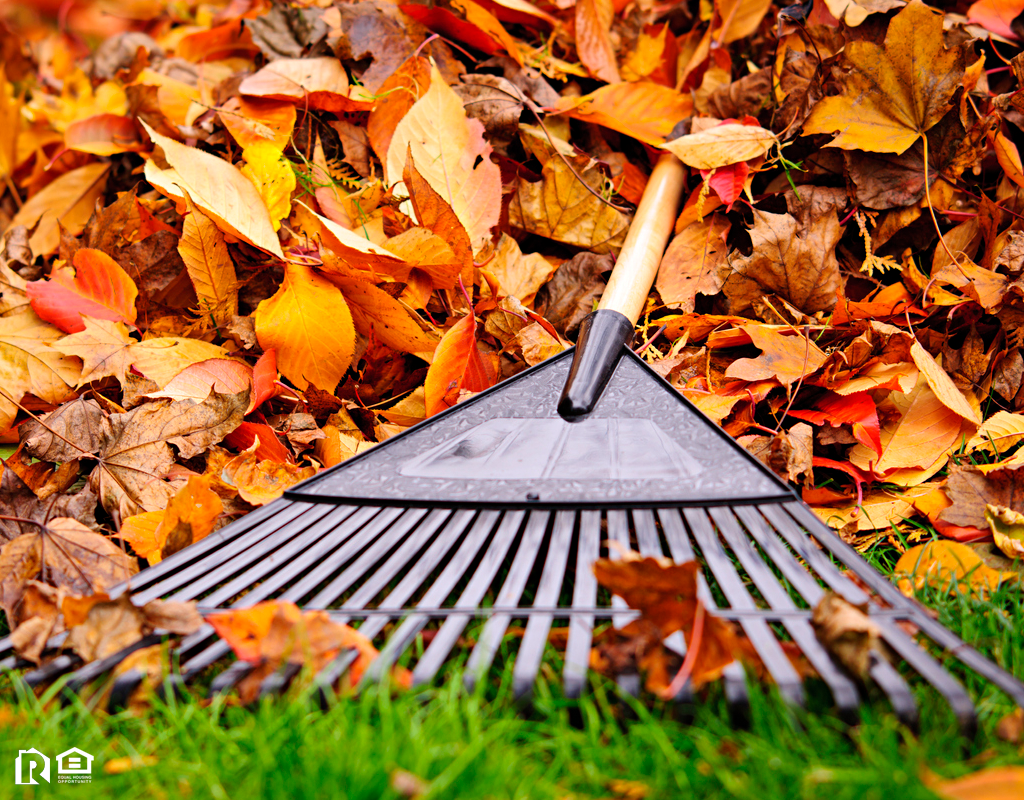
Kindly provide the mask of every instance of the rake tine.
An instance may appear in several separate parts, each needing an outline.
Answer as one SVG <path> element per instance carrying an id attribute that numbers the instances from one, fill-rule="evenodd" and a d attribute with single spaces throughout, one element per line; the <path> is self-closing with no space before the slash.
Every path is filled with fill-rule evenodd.
<path id="1" fill-rule="evenodd" d="M 169 595 L 169 599 L 180 601 L 196 599 L 209 590 L 217 589 L 205 602 L 214 606 L 256 584 L 266 575 L 294 555 L 313 545 L 317 540 L 334 531 L 351 517 L 351 523 L 342 528 L 348 536 L 377 513 L 379 509 L 367 508 L 353 514 L 353 508 L 328 506 L 326 513 L 299 526 L 299 521 L 276 532 L 254 546 L 226 560 L 212 556 L 197 566 L 205 569 L 205 574 L 193 578 L 189 584 Z"/>
<path id="2" fill-rule="evenodd" d="M 270 597 L 294 575 L 306 570 L 332 548 L 341 548 L 347 545 L 359 547 L 375 537 L 396 517 L 403 513 L 398 509 L 363 509 L 350 515 L 351 508 L 344 508 L 337 516 L 329 515 L 296 537 L 291 542 L 277 550 L 272 557 L 257 561 L 245 571 L 210 595 L 204 602 L 217 607 L 234 596 L 242 595 L 231 606 L 235 608 L 247 607 Z"/>
<path id="3" fill-rule="evenodd" d="M 301 518 L 308 513 L 320 516 L 328 510 L 306 503 L 297 503 L 294 508 L 278 507 L 275 511 L 280 515 L 263 515 L 254 520 L 254 525 L 247 525 L 251 516 L 271 508 L 275 504 L 270 504 L 247 515 L 243 519 L 216 532 L 151 566 L 117 589 L 131 589 L 136 602 L 143 603 L 156 599 L 186 583 L 198 575 L 204 574 L 206 558 L 213 557 L 220 563 L 276 532 L 282 527 L 296 527 L 302 524 Z M 231 530 L 235 525 L 239 525 L 239 530 Z"/>
<path id="4" fill-rule="evenodd" d="M 155 583 L 137 597 L 137 602 L 145 602 L 151 599 L 170 596 L 179 599 L 190 599 L 231 576 L 262 556 L 272 553 L 279 544 L 285 543 L 331 511 L 334 507 L 323 506 L 313 509 L 279 528 L 254 530 L 250 537 L 239 537 L 220 550 L 214 552 Z"/>
<path id="5" fill-rule="evenodd" d="M 567 560 L 575 525 L 575 511 L 557 511 L 555 516 L 545 564 L 534 602 L 536 607 L 548 607 L 556 604 L 565 578 Z M 531 696 L 544 651 L 553 618 L 550 614 L 533 613 L 529 617 L 513 670 L 513 692 L 516 700 L 526 700 Z"/>
<path id="6" fill-rule="evenodd" d="M 658 518 L 661 523 L 672 558 L 679 563 L 695 560 L 696 556 L 691 543 L 679 509 L 663 509 L 658 509 Z M 724 689 L 730 713 L 737 721 L 749 718 L 749 693 L 747 687 L 745 674 L 741 665 L 735 662 L 726 667 L 723 672 Z M 698 575 L 698 597 L 709 610 L 715 610 L 717 606 L 712 596 L 705 577 L 701 571 Z"/>
<path id="7" fill-rule="evenodd" d="M 115 714 L 128 707 L 131 697 L 142 683 L 145 677 L 145 673 L 136 667 L 118 676 L 111 689 L 107 705 L 108 713 Z"/>
<path id="8" fill-rule="evenodd" d="M 930 616 L 918 602 L 902 594 L 897 587 L 883 578 L 848 545 L 832 533 L 814 514 L 803 509 L 799 504 L 788 503 L 783 507 L 801 526 L 805 528 L 827 549 L 893 607 L 907 610 L 914 623 L 930 638 L 984 678 L 1008 694 L 1019 707 L 1024 707 L 1024 686 L 1010 673 L 982 656 Z"/>
<path id="9" fill-rule="evenodd" d="M 163 640 L 164 635 L 155 633 L 147 636 L 117 652 L 92 662 L 80 668 L 70 675 L 63 689 L 62 696 L 62 704 L 66 706 L 74 696 L 81 692 L 84 687 L 94 680 L 113 669 L 131 654 L 146 647 L 158 644 Z"/>
<path id="10" fill-rule="evenodd" d="M 645 556 L 660 557 L 664 555 L 660 539 L 658 535 L 653 513 L 649 510 L 636 509 L 631 512 L 633 523 L 637 538 L 639 552 Z M 665 646 L 679 655 L 685 658 L 686 652 L 685 638 L 682 633 L 677 631 L 672 634 L 664 640 Z M 687 681 L 674 698 L 676 703 L 693 703 L 694 695 L 691 683 Z"/>
<path id="11" fill-rule="evenodd" d="M 796 606 L 789 594 L 778 581 L 752 546 L 748 537 L 740 528 L 737 522 L 737 515 L 745 519 L 757 514 L 741 514 L 738 508 L 735 516 L 723 507 L 709 511 L 719 530 L 762 595 L 774 610 L 795 610 Z M 805 619 L 784 618 L 783 623 L 793 639 L 829 687 L 842 718 L 852 723 L 857 719 L 859 698 L 856 688 L 852 681 L 837 668 L 829 655 L 819 643 L 809 622 Z"/>
<path id="12" fill-rule="evenodd" d="M 416 554 L 420 552 L 442 527 L 461 526 L 460 530 L 467 524 L 472 512 L 435 510 L 429 513 L 422 523 L 416 526 L 412 534 L 405 537 L 399 546 L 374 573 L 369 572 L 395 544 L 388 536 L 378 542 L 382 547 L 368 550 L 307 602 L 306 606 L 312 608 L 328 608 L 345 592 L 364 578 L 368 578 L 357 590 L 346 605 L 362 607 L 371 602 Z"/>
<path id="13" fill-rule="evenodd" d="M 483 598 L 499 569 L 504 562 L 509 549 L 517 537 L 526 514 L 522 511 L 510 511 L 505 514 L 497 529 L 488 549 L 454 608 L 476 609 Z M 447 617 L 413 670 L 412 682 L 415 686 L 432 680 L 449 654 L 471 618 L 468 614 L 453 613 Z"/>
<path id="14" fill-rule="evenodd" d="M 551 515 L 548 511 L 531 511 L 526 520 L 524 532 L 512 564 L 495 601 L 495 605 L 503 608 L 518 605 L 544 537 Z M 508 613 L 500 613 L 492 616 L 486 623 L 466 665 L 464 683 L 468 691 L 473 692 L 478 679 L 490 666 L 511 619 Z"/>
<path id="15" fill-rule="evenodd" d="M 456 553 L 417 604 L 421 608 L 441 607 L 456 584 L 464 575 L 493 531 L 500 516 L 499 511 L 482 511 Z M 414 613 L 404 619 L 392 634 L 362 679 L 362 684 L 372 681 L 380 681 L 391 667 L 414 640 L 416 636 L 431 618 L 427 615 Z"/>
<path id="16" fill-rule="evenodd" d="M 285 691 L 291 682 L 302 670 L 302 663 L 297 663 L 287 662 L 280 668 L 274 672 L 266 676 L 261 683 L 259 693 L 260 698 L 279 695 Z"/>
<path id="17" fill-rule="evenodd" d="M 572 603 L 575 608 L 596 606 L 597 598 L 597 582 L 592 566 L 599 556 L 600 548 L 600 531 L 601 513 L 596 511 L 582 511 L 580 517 L 576 556 L 576 567 Z M 565 696 L 575 699 L 581 695 L 586 682 L 595 619 L 593 615 L 573 615 L 569 622 L 570 629 L 566 646 L 563 681 Z"/>
<path id="18" fill-rule="evenodd" d="M 756 606 L 716 536 L 707 513 L 701 509 L 685 509 L 683 513 L 687 523 L 693 533 L 710 569 L 733 608 L 755 610 Z M 805 698 L 802 684 L 769 625 L 762 619 L 744 619 L 740 623 L 785 699 L 794 705 L 803 707 Z"/>
<path id="19" fill-rule="evenodd" d="M 888 698 L 893 711 L 901 722 L 913 731 L 917 731 L 919 726 L 919 709 L 909 686 L 893 665 L 883 658 L 875 658 L 869 668 L 869 675 L 882 690 Z"/>
<path id="20" fill-rule="evenodd" d="M 254 666 L 247 662 L 239 660 L 234 662 L 226 669 L 217 675 L 211 683 L 208 693 L 208 697 L 212 698 L 216 695 L 226 693 L 230 691 L 245 677 L 253 671 Z"/>
<path id="21" fill-rule="evenodd" d="M 977 728 L 977 713 L 973 703 L 963 686 L 891 620 L 883 618 L 873 619 L 881 630 L 883 638 L 896 653 L 942 694 L 953 710 L 963 735 L 968 738 L 973 738 Z"/>
<path id="22" fill-rule="evenodd" d="M 30 688 L 51 683 L 61 676 L 73 670 L 81 663 L 81 659 L 76 655 L 72 654 L 64 654 L 57 657 L 52 661 L 22 676 L 21 680 Z"/>
<path id="23" fill-rule="evenodd" d="M 811 573 L 796 561 L 793 555 L 782 543 L 780 536 L 786 537 L 779 525 L 779 510 L 777 506 L 761 506 L 756 509 L 752 507 L 737 508 L 736 512 L 754 538 L 772 561 L 810 606 L 816 606 L 823 596 L 824 592 Z M 918 719 L 917 705 L 905 681 L 885 662 L 869 668 L 869 674 L 884 692 L 898 718 L 910 727 L 915 727 Z M 818 565 L 827 567 L 833 585 L 863 593 L 832 567 L 831 562 L 825 559 Z M 820 551 L 813 549 L 814 553 L 820 555 Z"/>

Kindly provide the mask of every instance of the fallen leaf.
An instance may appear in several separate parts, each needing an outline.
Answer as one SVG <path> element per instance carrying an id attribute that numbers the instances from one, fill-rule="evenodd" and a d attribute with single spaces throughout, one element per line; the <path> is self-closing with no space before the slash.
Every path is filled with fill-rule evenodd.
<path id="1" fill-rule="evenodd" d="M 568 160 L 571 167 L 559 157 L 552 157 L 544 164 L 542 180 L 536 183 L 521 181 L 509 207 L 509 220 L 511 224 L 528 232 L 564 243 L 585 248 L 595 253 L 617 252 L 623 242 L 631 220 L 630 216 L 610 206 L 592 192 L 599 194 L 604 179 L 585 156 L 576 156 Z M 580 183 L 581 179 L 587 181 L 593 192 Z"/>
<path id="2" fill-rule="evenodd" d="M 362 87 L 349 85 L 348 75 L 341 61 L 334 57 L 326 56 L 314 58 L 277 59 L 242 81 L 239 87 L 240 94 L 272 100 L 288 100 L 299 106 L 334 112 L 369 110 L 374 98 Z"/>
<path id="3" fill-rule="evenodd" d="M 59 244 L 61 228 L 73 235 L 81 232 L 92 213 L 96 200 L 104 191 L 110 165 L 102 162 L 83 166 L 62 175 L 36 194 L 23 205 L 11 221 L 11 226 L 23 225 L 35 229 L 29 240 L 29 246 L 34 256 L 47 255 L 53 252 Z"/>
<path id="4" fill-rule="evenodd" d="M 74 519 L 54 518 L 34 530 L 7 542 L 0 550 L 0 602 L 13 628 L 28 580 L 37 580 L 76 595 L 89 595 L 103 591 L 125 581 L 139 570 L 134 560 L 109 540 Z"/>
<path id="5" fill-rule="evenodd" d="M 291 165 L 282 155 L 280 150 L 270 142 L 260 142 L 249 146 L 242 151 L 245 164 L 240 171 L 253 182 L 268 212 L 275 231 L 280 228 L 281 220 L 287 218 L 291 211 L 291 196 L 296 187 L 296 177 Z"/>
<path id="6" fill-rule="evenodd" d="M 986 505 L 985 516 L 993 535 L 996 546 L 1009 558 L 1014 559 L 1024 556 L 1024 514 L 1003 506 Z"/>
<path id="7" fill-rule="evenodd" d="M 288 263 L 280 289 L 272 297 L 260 303 L 253 315 L 260 346 L 265 349 L 274 348 L 278 354 L 278 368 L 301 391 L 311 382 L 320 387 L 333 390 L 349 367 L 354 353 L 355 335 L 351 312 L 341 290 L 308 267 L 297 263 Z"/>
<path id="8" fill-rule="evenodd" d="M 501 180 L 499 168 L 490 159 L 491 148 L 483 136 L 483 125 L 477 120 L 468 118 L 461 101 L 434 67 L 429 89 L 410 109 L 397 126 L 389 146 L 385 168 L 385 174 L 389 182 L 394 183 L 402 179 L 410 152 L 419 172 L 451 207 L 468 234 L 474 250 L 478 250 L 491 236 L 491 230 L 497 224 L 501 205 Z"/>
<path id="9" fill-rule="evenodd" d="M 696 294 L 712 296 L 720 292 L 731 270 L 727 263 L 728 255 L 726 239 L 731 228 L 731 221 L 723 214 L 715 213 L 701 222 L 695 222 L 687 226 L 672 239 L 661 261 L 655 285 L 663 301 L 671 307 L 686 311 L 694 311 Z"/>
<path id="10" fill-rule="evenodd" d="M 893 571 L 893 575 L 901 592 L 911 597 L 926 586 L 944 592 L 982 593 L 994 591 L 1001 582 L 1017 580 L 1018 576 L 1016 572 L 1000 572 L 985 565 L 977 555 L 966 545 L 946 540 L 940 540 L 910 548 L 900 557 Z"/>
<path id="11" fill-rule="evenodd" d="M 74 270 L 67 268 L 55 269 L 48 280 L 33 281 L 26 284 L 26 291 L 33 309 L 40 318 L 56 326 L 67 334 L 84 330 L 83 316 L 132 323 L 136 320 L 135 302 L 138 292 L 136 285 L 118 264 L 106 254 L 98 250 L 83 248 L 76 252 L 73 260 Z"/>
<path id="12" fill-rule="evenodd" d="M 700 132 L 680 137 L 663 144 L 661 148 L 673 153 L 686 165 L 703 170 L 709 170 L 743 162 L 765 155 L 772 148 L 778 146 L 779 140 L 771 131 L 755 126 L 738 123 L 728 123 L 714 126 Z"/>
<path id="13" fill-rule="evenodd" d="M 280 498 L 286 489 L 316 474 L 317 470 L 315 466 L 301 467 L 291 463 L 274 460 L 261 460 L 256 445 L 229 460 L 223 465 L 220 476 L 223 481 L 236 489 L 242 499 L 254 506 L 260 506 Z"/>
<path id="14" fill-rule="evenodd" d="M 883 47 L 869 41 L 852 41 L 843 53 L 852 70 L 840 96 L 822 98 L 803 125 L 804 134 L 840 132 L 828 146 L 851 150 L 902 153 L 938 122 L 951 107 L 951 99 L 965 73 L 965 45 L 946 50 L 943 39 L 942 15 L 918 0 L 913 0 L 890 22 Z"/>
<path id="15" fill-rule="evenodd" d="M 676 124 L 693 113 L 693 102 L 689 96 L 671 88 L 647 81 L 614 83 L 600 87 L 591 93 L 578 97 L 567 96 L 560 99 L 557 107 L 560 113 L 571 118 L 604 126 L 653 146 L 661 146 Z"/>
<path id="16" fill-rule="evenodd" d="M 621 81 L 616 62 L 615 51 L 610 40 L 610 30 L 615 12 L 613 0 L 578 0 L 575 5 L 575 44 L 580 61 L 585 65 L 592 77 L 613 84 Z"/>
<path id="17" fill-rule="evenodd" d="M 864 681 L 867 677 L 873 656 L 881 653 L 881 631 L 867 614 L 867 605 L 857 607 L 833 592 L 825 594 L 814 609 L 811 621 L 818 639 L 829 653 L 849 672 Z"/>
<path id="18" fill-rule="evenodd" d="M 1015 766 L 1007 767 L 992 767 L 978 771 L 957 779 L 945 780 L 925 771 L 921 781 L 931 790 L 946 800 L 1012 800 L 1019 797 L 1024 790 L 1024 768 Z"/>
<path id="19" fill-rule="evenodd" d="M 431 416 L 456 404 L 461 391 L 479 392 L 492 386 L 495 380 L 493 367 L 481 353 L 476 338 L 476 321 L 473 314 L 469 314 L 458 321 L 442 338 L 434 354 L 434 359 L 428 371 L 425 384 L 427 416 Z"/>
<path id="20" fill-rule="evenodd" d="M 756 358 L 736 359 L 726 371 L 726 376 L 752 381 L 774 378 L 787 387 L 815 372 L 825 362 L 826 356 L 808 337 L 784 335 L 781 331 L 762 325 L 749 324 L 741 327 L 756 347 L 762 350 L 763 354 Z"/>
<path id="21" fill-rule="evenodd" d="M 186 194 L 224 232 L 282 259 L 283 253 L 269 213 L 254 185 L 232 164 L 208 153 L 180 144 L 146 126 L 150 137 L 162 152 L 165 166 L 152 159 L 146 160 L 145 177 L 154 187 L 172 199 L 183 202 Z"/>
<path id="22" fill-rule="evenodd" d="M 183 230 L 177 248 L 185 265 L 199 301 L 199 311 L 202 316 L 209 316 L 215 325 L 226 325 L 238 312 L 237 279 L 234 264 L 230 256 L 223 234 L 213 221 L 199 210 L 186 192 L 184 198 L 189 212 L 184 221 Z"/>
<path id="23" fill-rule="evenodd" d="M 803 231 L 796 217 L 788 214 L 773 214 L 754 209 L 754 225 L 749 231 L 753 249 L 749 257 L 731 254 L 728 261 L 732 273 L 725 281 L 723 290 L 729 301 L 730 313 L 741 313 L 767 292 L 778 294 L 804 313 L 831 310 L 836 302 L 836 292 L 840 284 L 839 266 L 834 249 L 844 233 L 833 211 L 815 218 Z"/>

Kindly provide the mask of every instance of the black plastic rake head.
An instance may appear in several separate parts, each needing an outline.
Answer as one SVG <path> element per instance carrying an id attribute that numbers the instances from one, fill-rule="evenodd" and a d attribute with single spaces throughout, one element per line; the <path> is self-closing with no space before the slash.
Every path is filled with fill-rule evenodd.
<path id="1" fill-rule="evenodd" d="M 568 696 L 584 692 L 595 625 L 627 623 L 634 613 L 599 589 L 591 568 L 596 557 L 618 555 L 609 540 L 649 555 L 701 561 L 703 602 L 742 627 L 783 696 L 795 706 L 804 703 L 804 686 L 779 642 L 790 638 L 818 671 L 843 718 L 854 719 L 864 693 L 881 690 L 901 720 L 914 725 L 918 712 L 904 671 L 879 658 L 870 669 L 870 686 L 858 685 L 837 667 L 816 639 L 810 623 L 811 610 L 829 588 L 857 605 L 869 598 L 843 571 L 849 570 L 877 595 L 870 612 L 892 650 L 948 700 L 966 734 L 974 730 L 977 712 L 964 687 L 942 666 L 944 658 L 956 658 L 1024 706 L 1024 685 L 933 620 L 921 605 L 905 597 L 821 522 L 782 483 L 698 412 L 639 359 L 626 349 L 592 415 L 575 424 L 561 421 L 554 404 L 569 367 L 568 354 L 556 357 L 292 489 L 287 495 L 136 575 L 130 585 L 137 604 L 156 598 L 195 600 L 206 613 L 280 597 L 306 608 L 328 609 L 335 619 L 360 627 L 383 651 L 363 680 L 380 680 L 399 659 L 411 669 L 415 683 L 431 682 L 469 628 L 473 638 L 464 672 L 469 685 L 487 675 L 511 625 L 524 627 L 514 654 L 515 693 L 529 697 L 552 626 L 569 625 L 562 680 Z M 177 645 L 178 681 L 188 682 L 230 654 L 209 626 Z M 82 666 L 66 655 L 23 677 L 35 685 L 69 672 L 68 687 L 74 691 L 105 675 L 132 650 L 159 639 L 159 635 L 100 662 Z M 741 668 L 734 665 L 723 678 L 730 707 L 742 714 L 749 691 Z M 229 691 L 251 668 L 239 661 L 217 673 L 210 691 Z M 344 675 L 356 655 L 346 651 L 316 677 L 325 689 Z M 143 676 L 131 671 L 117 678 L 110 704 L 122 704 Z M 286 670 L 264 680 L 264 692 L 279 692 L 295 674 Z M 923 648 L 898 623 L 916 624 L 927 641 Z M 622 689 L 638 692 L 639 678 L 620 678 Z M 666 644 L 684 654 L 686 645 L 677 633 Z M 432 634 L 414 647 L 419 633 L 429 628 Z"/>

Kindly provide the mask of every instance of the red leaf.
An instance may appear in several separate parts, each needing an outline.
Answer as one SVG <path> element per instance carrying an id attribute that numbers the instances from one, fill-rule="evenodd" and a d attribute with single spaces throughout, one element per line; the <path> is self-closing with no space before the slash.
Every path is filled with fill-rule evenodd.
<path id="1" fill-rule="evenodd" d="M 276 359 L 276 348 L 270 348 L 260 357 L 254 366 L 252 375 L 253 385 L 253 394 L 252 407 L 257 408 L 264 402 L 280 394 L 280 388 L 277 384 L 278 374 Z"/>
<path id="2" fill-rule="evenodd" d="M 475 338 L 476 328 L 476 318 L 471 314 L 462 318 L 444 335 L 436 350 L 434 360 L 428 371 L 425 383 L 425 401 L 427 417 L 458 403 L 460 390 L 481 391 L 493 385 L 495 381 L 493 369 L 480 352 Z"/>
<path id="3" fill-rule="evenodd" d="M 716 169 L 712 175 L 712 170 L 701 170 L 701 175 L 709 184 L 723 202 L 728 206 L 741 196 L 744 187 L 748 176 L 750 167 L 748 162 L 741 162 Z"/>
<path id="4" fill-rule="evenodd" d="M 244 421 L 237 428 L 225 437 L 224 442 L 230 447 L 240 451 L 246 450 L 252 446 L 258 437 L 259 441 L 259 446 L 255 452 L 257 460 L 268 460 L 283 463 L 294 463 L 294 458 L 290 450 L 281 443 L 273 429 L 267 424 Z"/>
<path id="5" fill-rule="evenodd" d="M 135 302 L 138 292 L 135 282 L 113 259 L 101 251 L 85 247 L 76 253 L 73 260 L 74 271 L 67 267 L 54 270 L 49 279 L 29 282 L 25 288 L 33 309 L 40 318 L 54 325 L 67 334 L 85 330 L 82 315 L 99 319 L 121 321 L 133 324 L 136 318 Z"/>
<path id="6" fill-rule="evenodd" d="M 851 424 L 854 437 L 861 443 L 873 450 L 880 456 L 882 451 L 880 439 L 880 426 L 877 414 L 877 407 L 869 392 L 864 391 L 843 396 L 830 392 L 815 403 L 817 410 L 790 410 L 787 415 L 819 425 L 827 422 L 834 427 L 844 424 Z"/>

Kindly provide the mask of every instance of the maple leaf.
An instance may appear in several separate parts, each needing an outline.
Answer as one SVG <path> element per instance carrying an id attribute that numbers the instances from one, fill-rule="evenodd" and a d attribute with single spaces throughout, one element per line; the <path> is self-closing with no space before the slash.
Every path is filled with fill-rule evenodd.
<path id="1" fill-rule="evenodd" d="M 37 421 L 29 420 L 22 428 L 26 451 L 45 461 L 63 461 L 91 456 L 98 462 L 89 479 L 107 512 L 125 518 L 144 510 L 162 510 L 176 491 L 163 478 L 175 461 L 172 443 L 183 458 L 190 458 L 219 442 L 240 424 L 249 400 L 249 388 L 232 395 L 213 393 L 203 402 L 188 400 L 174 402 L 163 400 L 145 404 L 125 413 L 105 415 L 94 401 L 80 400 L 65 405 Z"/>
<path id="2" fill-rule="evenodd" d="M 753 249 L 749 256 L 730 255 L 729 265 L 733 273 L 725 281 L 723 290 L 730 303 L 730 313 L 738 313 L 748 308 L 767 291 L 780 295 L 802 311 L 809 313 L 831 309 L 836 301 L 835 293 L 840 284 L 839 267 L 834 248 L 844 233 L 834 213 L 822 214 L 804 228 L 793 215 L 769 213 L 754 209 L 754 227 L 749 230 Z"/>
<path id="3" fill-rule="evenodd" d="M 37 526 L 34 532 L 23 534 L 5 544 L 0 550 L 0 603 L 14 628 L 27 581 L 37 579 L 52 586 L 65 589 L 71 594 L 86 595 L 102 591 L 125 581 L 138 570 L 135 560 L 105 537 L 92 531 L 76 520 L 65 518 L 55 518 Z"/>
<path id="4" fill-rule="evenodd" d="M 71 385 L 77 384 L 81 370 L 74 359 L 67 357 L 48 343 L 59 338 L 60 331 L 39 319 L 30 309 L 20 313 L 0 318 L 0 431 L 6 431 L 12 424 L 18 412 L 18 404 L 26 394 L 32 394 L 47 402 L 58 403 L 72 395 Z"/>
<path id="5" fill-rule="evenodd" d="M 581 178 L 597 192 L 604 179 L 587 156 L 576 156 L 569 159 L 572 169 L 559 157 L 551 157 L 543 167 L 542 180 L 536 183 L 521 182 L 509 207 L 510 223 L 528 232 L 587 249 L 597 253 L 616 252 L 622 245 L 631 220 L 630 216 L 610 206 L 580 183 Z"/>
<path id="6" fill-rule="evenodd" d="M 902 153 L 938 122 L 952 106 L 950 102 L 965 72 L 966 44 L 946 49 L 943 39 L 942 13 L 928 7 L 918 0 L 914 0 L 891 20 L 883 47 L 868 41 L 851 41 L 843 56 L 852 69 L 842 83 L 843 95 L 821 99 L 803 125 L 804 134 L 840 132 L 829 146 L 850 150 Z"/>
<path id="7" fill-rule="evenodd" d="M 56 353 L 81 359 L 82 365 L 78 386 L 109 376 L 115 377 L 123 385 L 127 384 L 129 370 L 133 368 L 160 386 L 164 386 L 188 366 L 207 360 L 223 358 L 229 355 L 224 348 L 196 339 L 181 337 L 158 337 L 137 341 L 131 338 L 122 323 L 83 317 L 84 330 L 58 339 L 52 346 Z"/>

